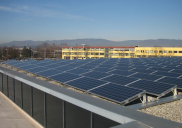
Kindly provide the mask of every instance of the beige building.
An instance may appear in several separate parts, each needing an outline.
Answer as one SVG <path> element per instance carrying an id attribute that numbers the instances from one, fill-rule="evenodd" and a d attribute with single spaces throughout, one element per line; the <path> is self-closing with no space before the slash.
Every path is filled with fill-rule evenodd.
<path id="1" fill-rule="evenodd" d="M 139 46 L 133 47 L 126 47 L 116 46 L 111 47 L 107 46 L 96 46 L 90 47 L 86 46 L 84 47 L 80 46 L 76 47 L 75 46 L 71 47 L 67 46 L 66 47 L 62 47 L 62 59 L 86 59 L 90 58 L 94 59 L 103 58 L 129 58 L 148 57 L 171 57 L 182 56 L 182 47 L 137 47 Z"/>

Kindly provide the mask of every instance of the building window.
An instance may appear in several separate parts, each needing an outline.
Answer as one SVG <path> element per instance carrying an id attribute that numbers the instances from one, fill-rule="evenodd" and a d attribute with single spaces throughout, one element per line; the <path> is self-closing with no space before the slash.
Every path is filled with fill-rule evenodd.
<path id="1" fill-rule="evenodd" d="M 82 50 L 82 48 L 79 48 L 79 50 Z"/>
<path id="2" fill-rule="evenodd" d="M 78 55 L 82 55 L 81 51 L 80 53 L 79 51 Z"/>
<path id="3" fill-rule="evenodd" d="M 113 53 L 110 53 L 110 55 L 113 55 Z"/>
<path id="4" fill-rule="evenodd" d="M 120 53 L 115 53 L 115 56 L 118 56 L 119 54 Z"/>
<path id="5" fill-rule="evenodd" d="M 172 51 L 169 51 L 169 53 L 172 53 Z"/>
<path id="6" fill-rule="evenodd" d="M 136 50 L 134 48 L 130 48 L 130 51 L 134 52 Z"/>
<path id="7" fill-rule="evenodd" d="M 88 52 L 87 55 L 90 55 L 90 52 Z"/>
<path id="8" fill-rule="evenodd" d="M 163 53 L 164 52 L 160 50 L 159 53 Z"/>
<path id="9" fill-rule="evenodd" d="M 99 51 L 99 48 L 96 48 L 96 51 Z"/>
<path id="10" fill-rule="evenodd" d="M 177 53 L 177 51 L 174 51 L 174 53 Z"/>
<path id="11" fill-rule="evenodd" d="M 90 50 L 90 48 L 87 48 L 87 50 Z"/>
<path id="12" fill-rule="evenodd" d="M 147 50 L 145 50 L 145 53 L 149 53 L 149 51 Z"/>
<path id="13" fill-rule="evenodd" d="M 104 51 L 104 48 L 100 48 L 100 51 Z"/>
<path id="14" fill-rule="evenodd" d="M 135 51 L 138 53 L 140 53 L 140 50 Z"/>
<path id="15" fill-rule="evenodd" d="M 150 53 L 153 53 L 153 50 L 150 50 Z"/>
<path id="16" fill-rule="evenodd" d="M 169 53 L 166 51 L 164 51 L 164 53 Z"/>
<path id="17" fill-rule="evenodd" d="M 63 55 L 66 55 L 66 52 L 63 52 Z"/>
<path id="18" fill-rule="evenodd" d="M 110 48 L 110 51 L 113 51 L 113 48 Z"/>
<path id="19" fill-rule="evenodd" d="M 99 55 L 99 53 L 95 53 L 95 55 Z"/>
<path id="20" fill-rule="evenodd" d="M 141 53 L 144 53 L 144 50 L 141 50 Z"/>
<path id="21" fill-rule="evenodd" d="M 93 51 L 96 49 L 92 48 L 90 49 Z"/>
<path id="22" fill-rule="evenodd" d="M 154 53 L 158 53 L 158 50 L 155 50 Z"/>
<path id="23" fill-rule="evenodd" d="M 182 53 L 182 51 L 179 51 L 179 53 Z"/>
<path id="24" fill-rule="evenodd" d="M 104 55 L 104 53 L 100 53 L 100 55 Z"/>
<path id="25" fill-rule="evenodd" d="M 127 53 L 125 53 L 125 56 L 129 56 L 129 54 Z"/>
<path id="26" fill-rule="evenodd" d="M 91 55 L 94 55 L 94 53 L 91 53 Z"/>
<path id="27" fill-rule="evenodd" d="M 134 56 L 134 53 L 130 53 L 130 56 Z"/>
<path id="28" fill-rule="evenodd" d="M 129 48 L 125 48 L 124 51 L 129 51 Z"/>
<path id="29" fill-rule="evenodd" d="M 124 53 L 119 53 L 119 56 L 124 56 Z"/>

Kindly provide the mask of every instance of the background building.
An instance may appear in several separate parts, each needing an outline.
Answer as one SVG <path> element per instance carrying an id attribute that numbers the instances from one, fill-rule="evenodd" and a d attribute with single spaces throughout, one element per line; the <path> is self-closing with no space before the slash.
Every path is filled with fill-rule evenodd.
<path id="1" fill-rule="evenodd" d="M 84 59 L 92 58 L 90 59 L 106 58 L 129 58 L 148 57 L 171 57 L 182 56 L 182 47 L 140 47 L 136 46 L 130 47 L 117 47 L 101 46 L 97 46 L 93 47 L 87 46 L 84 47 L 80 46 L 72 46 L 74 47 L 64 46 L 66 47 L 62 47 L 62 59 Z"/>

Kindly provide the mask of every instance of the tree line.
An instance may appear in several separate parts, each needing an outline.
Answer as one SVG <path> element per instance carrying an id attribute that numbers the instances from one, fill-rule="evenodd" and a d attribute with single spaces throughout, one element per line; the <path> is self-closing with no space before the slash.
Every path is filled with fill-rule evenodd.
<path id="1" fill-rule="evenodd" d="M 0 48 L 0 59 L 2 60 L 13 59 L 30 58 L 30 57 L 37 58 L 45 58 L 43 57 L 50 58 L 57 57 L 61 58 L 62 57 L 61 52 L 62 46 L 67 46 L 67 44 L 65 43 L 61 43 L 61 46 L 54 44 L 56 43 L 50 44 L 46 42 L 43 42 L 43 43 L 37 46 L 35 47 L 37 48 L 32 49 L 31 47 L 27 47 L 25 46 L 22 48 L 17 47 L 13 45 L 10 47 L 5 46 L 1 47 Z"/>

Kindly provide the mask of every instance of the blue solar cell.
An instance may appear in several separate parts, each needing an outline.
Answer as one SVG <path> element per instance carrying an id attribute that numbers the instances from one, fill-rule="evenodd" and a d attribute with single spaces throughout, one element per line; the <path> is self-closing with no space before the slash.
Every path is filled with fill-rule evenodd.
<path id="1" fill-rule="evenodd" d="M 88 65 L 84 65 L 79 67 L 79 68 L 88 69 L 92 69 L 96 67 L 94 66 L 89 66 L 91 65 L 86 66 Z"/>
<path id="2" fill-rule="evenodd" d="M 159 82 L 171 84 L 177 85 L 178 88 L 182 88 L 182 79 L 169 77 L 165 77 L 161 79 L 156 82 Z"/>
<path id="3" fill-rule="evenodd" d="M 80 68 L 76 68 L 76 69 L 69 70 L 68 72 L 79 75 L 90 71 L 90 70 Z"/>
<path id="4" fill-rule="evenodd" d="M 119 75 L 128 76 L 132 74 L 137 73 L 135 72 L 123 70 L 118 70 L 116 69 L 107 73 L 115 74 Z"/>
<path id="5" fill-rule="evenodd" d="M 112 70 L 113 69 L 104 68 L 98 67 L 100 68 L 91 69 L 93 70 L 103 72 L 107 72 Z"/>
<path id="6" fill-rule="evenodd" d="M 126 85 L 139 79 L 127 77 L 118 75 L 113 75 L 108 77 L 107 77 L 101 80 L 106 81 L 118 84 L 125 85 Z"/>
<path id="7" fill-rule="evenodd" d="M 158 71 L 152 74 L 156 75 L 160 75 L 172 77 L 178 77 L 182 75 L 182 74 L 175 73 L 167 72 Z"/>
<path id="8" fill-rule="evenodd" d="M 155 82 L 144 80 L 139 80 L 139 81 L 132 83 L 127 86 L 140 89 L 146 90 L 147 93 L 159 96 L 160 95 L 165 92 L 169 90 L 170 90 L 170 89 L 175 87 L 175 85 L 163 83 Z"/>
<path id="9" fill-rule="evenodd" d="M 130 70 L 134 68 L 123 66 L 115 66 L 117 67 L 113 67 L 112 69 L 123 70 Z"/>
<path id="10" fill-rule="evenodd" d="M 79 89 L 84 90 L 86 91 L 99 86 L 105 84 L 106 83 L 108 83 L 100 80 L 98 80 L 86 77 L 83 77 L 78 79 L 65 83 L 67 84 L 74 87 Z"/>
<path id="11" fill-rule="evenodd" d="M 151 74 L 150 73 L 155 72 L 155 70 L 150 70 L 142 69 L 136 68 L 138 69 L 133 69 L 129 71 L 138 72 Z"/>
<path id="12" fill-rule="evenodd" d="M 167 72 L 171 70 L 172 69 L 166 68 L 161 68 L 154 67 L 150 68 L 150 70 L 154 70 L 163 71 Z"/>
<path id="13" fill-rule="evenodd" d="M 58 74 L 50 77 L 49 78 L 59 82 L 63 82 L 62 83 L 75 79 L 81 77 L 75 74 L 67 73 L 60 73 L 62 74 Z M 78 83 L 77 82 L 77 84 L 78 84 Z"/>
<path id="14" fill-rule="evenodd" d="M 62 65 L 55 63 L 57 64 L 52 64 L 44 66 L 44 67 L 49 68 L 56 68 L 62 66 Z"/>
<path id="15" fill-rule="evenodd" d="M 54 69 L 62 71 L 67 71 L 73 69 L 75 67 L 65 66 L 60 66 L 62 67 L 58 67 L 54 68 Z"/>
<path id="16" fill-rule="evenodd" d="M 143 79 L 154 81 L 164 76 L 153 75 L 141 73 L 138 73 L 130 76 L 131 77 Z"/>
<path id="17" fill-rule="evenodd" d="M 169 73 L 177 73 L 182 74 L 182 70 L 178 70 L 176 69 L 174 70 L 173 70 Z"/>
<path id="18" fill-rule="evenodd" d="M 36 73 L 41 71 L 48 70 L 47 68 L 43 67 L 35 67 L 37 68 L 28 69 L 27 71 L 29 72 Z"/>
<path id="19" fill-rule="evenodd" d="M 81 75 L 85 76 L 97 79 L 103 78 L 112 74 L 100 72 L 94 71 L 90 71 L 92 72 L 89 72 Z"/>
<path id="20" fill-rule="evenodd" d="M 117 102 L 121 103 L 126 100 L 133 98 L 135 96 L 140 94 L 144 92 L 143 90 L 140 90 L 129 87 L 124 86 L 111 83 L 107 84 L 103 86 L 96 88 L 90 91 L 88 92 L 90 92 L 105 98 L 108 99 L 113 100 Z"/>
<path id="21" fill-rule="evenodd" d="M 27 65 L 20 67 L 19 68 L 23 70 L 26 70 L 38 67 L 34 65 L 29 64 L 31 65 Z"/>
<path id="22" fill-rule="evenodd" d="M 42 72 L 38 72 L 35 74 L 40 75 L 46 77 L 48 77 L 58 74 L 62 73 L 61 72 L 61 71 L 53 69 L 48 69 L 50 70 L 40 71 Z"/>

